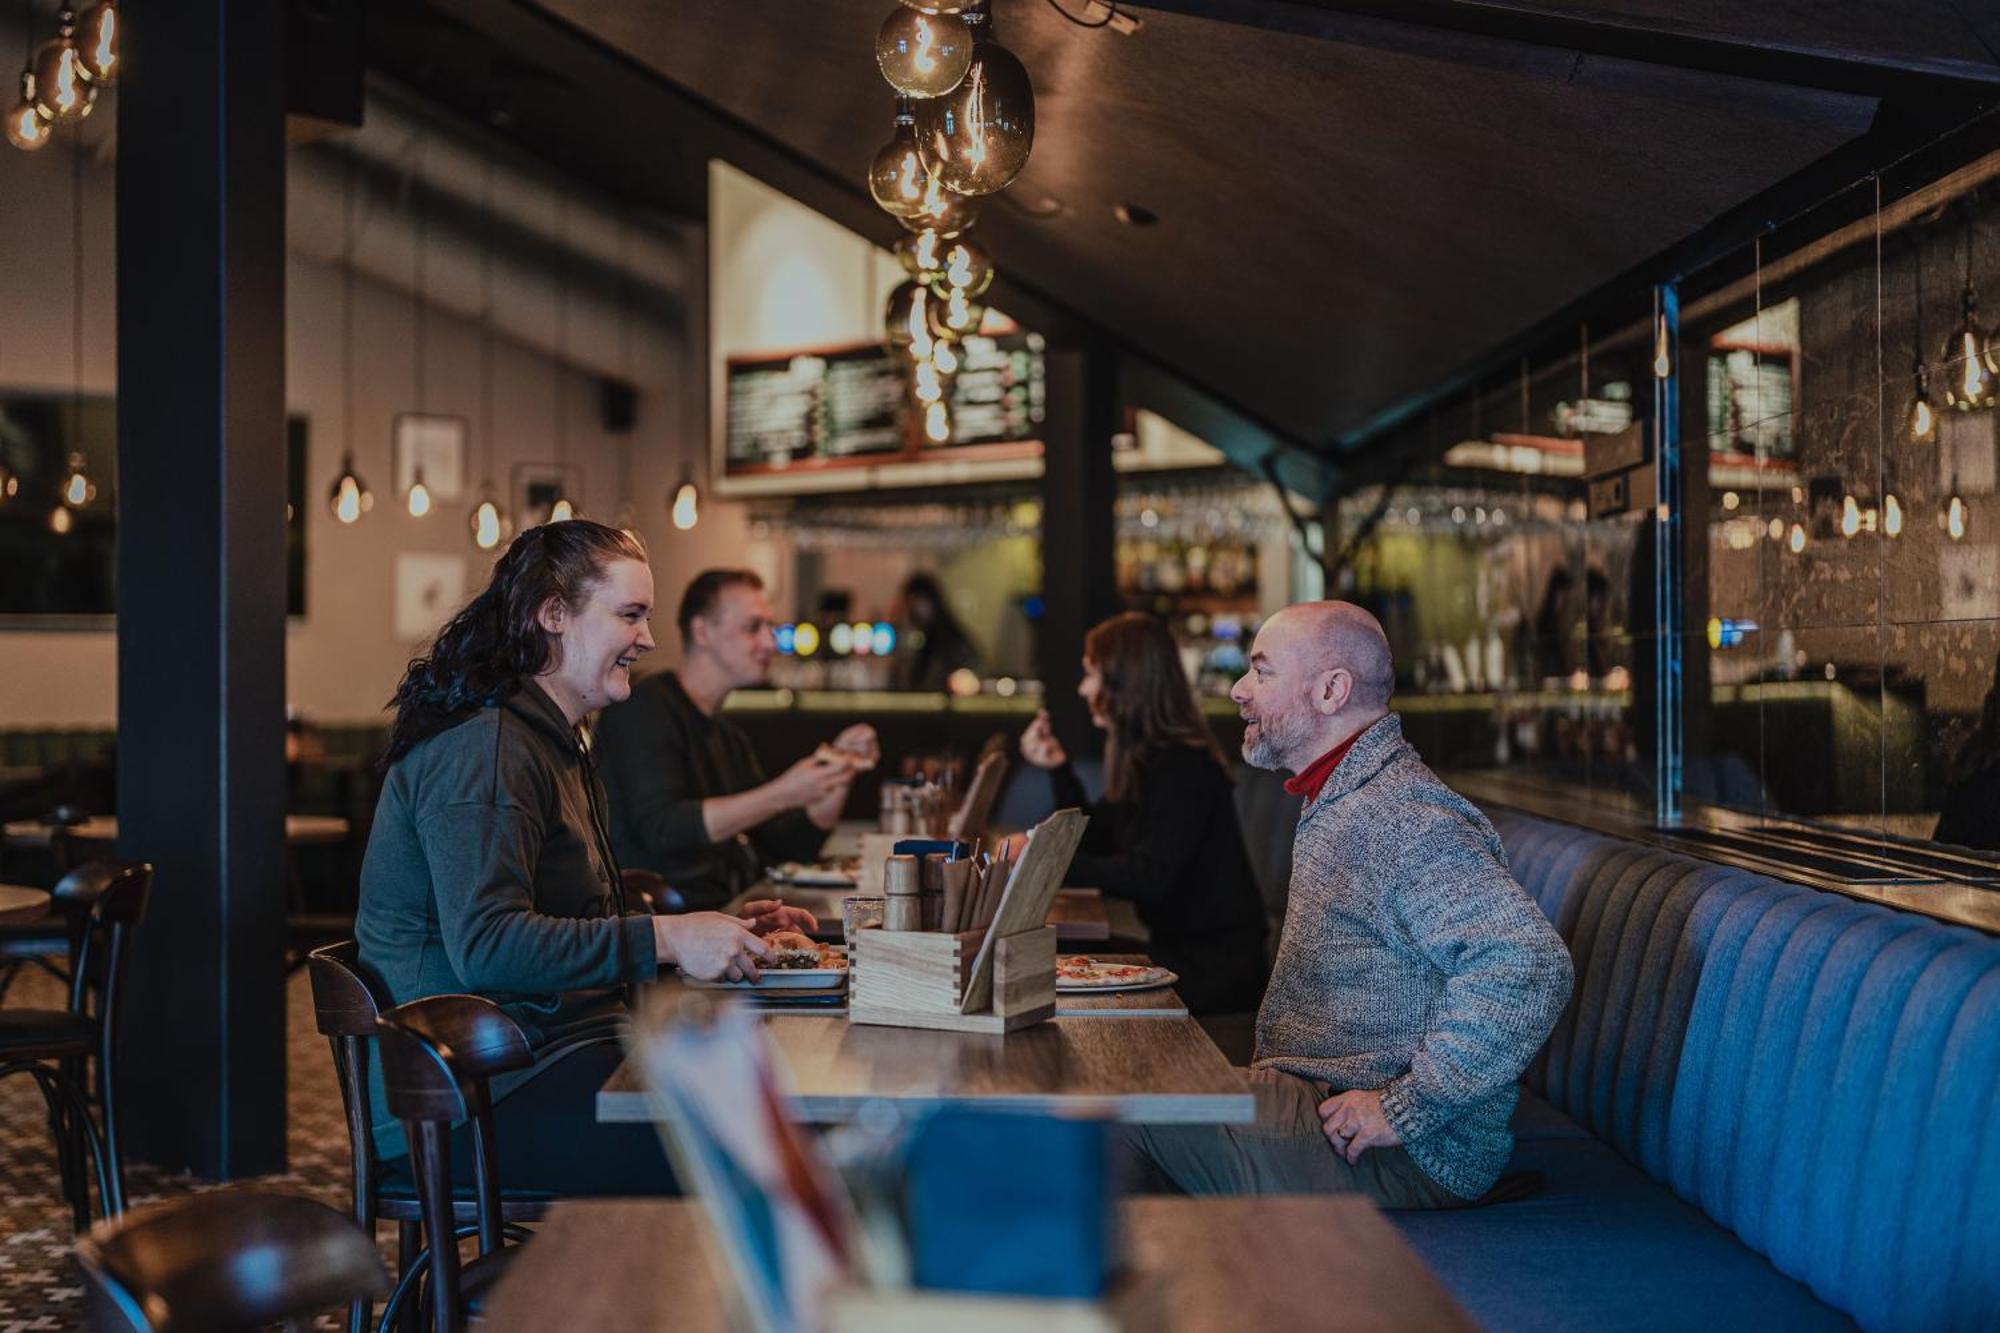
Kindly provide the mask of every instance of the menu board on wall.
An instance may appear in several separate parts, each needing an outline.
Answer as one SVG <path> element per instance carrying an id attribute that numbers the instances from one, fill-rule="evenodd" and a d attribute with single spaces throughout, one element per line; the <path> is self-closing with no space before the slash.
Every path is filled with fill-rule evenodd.
<path id="1" fill-rule="evenodd" d="M 1018 332 L 965 338 L 958 346 L 962 365 L 949 390 L 953 437 L 942 445 L 923 440 L 908 392 L 904 356 L 875 342 L 776 356 L 733 357 L 727 362 L 724 475 L 735 478 L 818 474 L 839 469 L 868 469 L 854 478 L 856 486 L 895 481 L 894 467 L 951 460 L 1018 460 L 1037 456 L 1045 402 L 1043 341 L 1038 333 Z"/>

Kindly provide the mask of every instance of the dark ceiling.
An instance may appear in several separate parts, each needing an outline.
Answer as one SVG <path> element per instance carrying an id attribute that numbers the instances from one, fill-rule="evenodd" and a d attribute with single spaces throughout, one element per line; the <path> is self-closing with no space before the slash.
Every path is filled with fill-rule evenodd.
<path id="1" fill-rule="evenodd" d="M 1016 206 L 989 207 L 979 231 L 1012 283 L 1000 298 L 1025 317 L 1075 315 L 1290 440 L 1318 448 L 1351 442 L 1367 423 L 1868 132 L 1880 105 L 1925 89 L 2000 87 L 2000 20 L 1993 7 L 1941 0 L 1792 0 L 1749 6 L 1715 0 L 1603 0 L 1564 4 L 1182 0 L 1121 4 L 1145 22 L 1136 37 L 1073 27 L 1042 0 L 995 0 L 997 36 L 1023 59 L 1037 86 L 1035 155 L 1009 199 L 1062 207 L 1045 219 Z M 701 216 L 705 158 L 725 156 L 846 224 L 886 241 L 896 230 L 867 204 L 862 173 L 888 131 L 892 96 L 873 65 L 872 39 L 892 0 L 446 0 L 418 6 L 370 2 L 370 58 L 399 77 L 488 115 L 529 146 L 610 188 L 670 212 Z M 1151 209 L 1159 225 L 1135 229 L 1113 217 L 1119 203 Z"/>

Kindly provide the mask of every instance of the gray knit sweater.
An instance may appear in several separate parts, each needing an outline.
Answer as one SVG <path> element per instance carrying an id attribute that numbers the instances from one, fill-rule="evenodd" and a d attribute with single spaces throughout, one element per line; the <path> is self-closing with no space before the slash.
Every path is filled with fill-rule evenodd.
<path id="1" fill-rule="evenodd" d="M 1362 732 L 1316 799 L 1303 809 L 1295 838 L 1290 895 L 1275 968 L 1258 1018 L 1255 1064 L 1329 1083 L 1337 1090 L 1382 1089 L 1384 1112 L 1418 1166 L 1442 1187 L 1467 1200 L 1483 1194 L 1501 1174 L 1511 1153 L 1510 1118 L 1517 1099 L 1516 1081 L 1551 1030 L 1571 990 L 1572 966 L 1564 943 L 1507 869 L 1500 839 L 1477 809 L 1438 780 L 1406 741 L 1393 713 Z"/>

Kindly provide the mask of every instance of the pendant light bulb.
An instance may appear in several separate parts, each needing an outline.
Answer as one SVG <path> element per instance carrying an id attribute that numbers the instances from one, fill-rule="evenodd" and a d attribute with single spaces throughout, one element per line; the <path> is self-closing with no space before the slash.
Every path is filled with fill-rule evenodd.
<path id="1" fill-rule="evenodd" d="M 372 495 L 355 470 L 352 453 L 350 449 L 343 457 L 342 469 L 329 491 L 329 504 L 334 517 L 344 525 L 355 524 L 372 506 Z"/>
<path id="2" fill-rule="evenodd" d="M 412 484 L 406 498 L 408 513 L 413 517 L 425 517 L 432 511 L 432 498 L 424 482 L 421 466 L 414 471 Z"/>
<path id="3" fill-rule="evenodd" d="M 1908 418 L 1908 432 L 1911 442 L 1917 444 L 1933 444 L 1937 438 L 1937 418 L 1928 390 L 1927 369 L 1919 362 L 1914 369 L 1915 387 Z"/>
<path id="4" fill-rule="evenodd" d="M 950 288 L 927 303 L 931 333 L 936 338 L 949 340 L 978 333 L 984 320 L 985 305 L 969 296 L 964 289 Z"/>
<path id="5" fill-rule="evenodd" d="M 924 208 L 929 176 L 918 152 L 913 115 L 906 100 L 900 98 L 892 137 L 875 155 L 871 163 L 868 180 L 871 196 L 884 211 L 899 219 L 913 217 Z"/>
<path id="6" fill-rule="evenodd" d="M 1947 503 L 1946 516 L 1946 531 L 1953 542 L 1961 541 L 1965 538 L 1968 527 L 1968 515 L 1967 508 L 1957 489 L 1956 477 L 1954 478 L 1952 492 Z"/>
<path id="7" fill-rule="evenodd" d="M 910 9 L 927 14 L 960 15 L 978 10 L 987 0 L 902 0 L 903 4 Z"/>
<path id="8" fill-rule="evenodd" d="M 1903 512 L 1899 497 L 1892 491 L 1885 495 L 1883 509 L 1883 530 L 1887 536 L 1893 539 L 1900 535 L 1903 525 Z"/>
<path id="9" fill-rule="evenodd" d="M 994 264 L 984 248 L 969 238 L 962 237 L 946 242 L 942 257 L 943 271 L 931 284 L 941 297 L 954 289 L 971 298 L 981 297 L 990 286 L 995 276 Z"/>
<path id="10" fill-rule="evenodd" d="M 1951 368 L 1947 377 L 1946 398 L 1949 405 L 1961 412 L 1992 406 L 1995 401 L 1995 367 L 1992 363 L 1992 350 L 1978 325 L 1978 305 L 1976 293 L 1968 281 L 1962 299 L 1963 321 L 1945 345 L 1944 355 Z"/>
<path id="11" fill-rule="evenodd" d="M 18 490 L 18 479 L 12 470 L 6 466 L 4 459 L 0 459 L 0 504 L 15 496 Z"/>
<path id="12" fill-rule="evenodd" d="M 676 489 L 671 507 L 671 521 L 678 531 L 689 531 L 695 528 L 699 520 L 699 493 L 691 477 L 685 475 Z"/>
<path id="13" fill-rule="evenodd" d="M 940 369 L 934 360 L 925 358 L 916 360 L 912 366 L 912 393 L 919 403 L 927 405 L 941 401 L 946 396 L 949 386 L 949 376 Z"/>
<path id="14" fill-rule="evenodd" d="M 917 283 L 928 286 L 942 276 L 945 270 L 945 256 L 949 245 L 953 244 L 934 230 L 927 229 L 899 237 L 893 249 L 906 274 Z"/>
<path id="15" fill-rule="evenodd" d="M 473 511 L 470 521 L 471 532 L 475 544 L 479 549 L 490 551 L 499 546 L 507 537 L 510 525 L 504 512 L 495 500 L 491 483 L 482 484 L 480 501 Z"/>
<path id="16" fill-rule="evenodd" d="M 1843 538 L 1851 538 L 1857 535 L 1861 527 L 1861 513 L 1855 496 L 1850 493 L 1843 498 L 1840 530 Z"/>
<path id="17" fill-rule="evenodd" d="M 946 378 L 955 375 L 960 368 L 961 361 L 952 343 L 947 340 L 936 340 L 931 350 L 930 361 Z"/>
<path id="18" fill-rule="evenodd" d="M 101 86 L 113 86 L 119 73 L 119 40 L 120 16 L 114 0 L 99 0 L 83 12 L 78 30 L 77 45 L 83 68 L 93 82 Z"/>
<path id="19" fill-rule="evenodd" d="M 952 425 L 948 405 L 943 400 L 928 404 L 925 410 L 925 436 L 929 442 L 940 445 L 950 442 L 952 435 Z"/>
<path id="20" fill-rule="evenodd" d="M 552 523 L 570 521 L 576 517 L 575 509 L 571 501 L 565 496 L 559 496 L 551 507 L 548 522 Z"/>
<path id="21" fill-rule="evenodd" d="M 1656 321 L 1655 355 L 1653 361 L 1653 372 L 1658 379 L 1667 379 L 1672 373 L 1671 349 L 1669 344 L 1667 320 L 1663 314 Z"/>
<path id="22" fill-rule="evenodd" d="M 72 530 L 73 522 L 70 510 L 62 506 L 58 506 L 50 514 L 49 523 L 50 529 L 58 535 L 65 534 Z"/>
<path id="23" fill-rule="evenodd" d="M 992 38 L 990 23 L 981 14 L 973 19 L 976 43 L 961 81 L 946 93 L 922 104 L 918 111 L 919 140 L 928 165 L 947 188 L 970 197 L 991 194 L 1009 185 L 1027 163 L 1032 149 L 1035 125 L 1033 84 L 1018 58 Z"/>
<path id="24" fill-rule="evenodd" d="M 913 215 L 897 218 L 905 229 L 914 232 L 931 230 L 946 238 L 955 237 L 974 226 L 980 210 L 980 201 L 945 188 L 933 170 L 927 176 L 922 205 Z"/>
<path id="25" fill-rule="evenodd" d="M 930 307 L 936 303 L 929 290 L 913 281 L 904 281 L 892 291 L 886 304 L 885 317 L 885 332 L 890 346 L 908 350 L 912 356 L 928 356 L 933 341 Z"/>
<path id="26" fill-rule="evenodd" d="M 1788 541 L 1789 549 L 1795 554 L 1801 553 L 1805 550 L 1807 543 L 1806 531 L 1801 524 L 1794 522 L 1791 526 Z"/>
<path id="27" fill-rule="evenodd" d="M 54 135 L 52 125 L 36 108 L 34 91 L 35 87 L 32 69 L 23 69 L 20 82 L 21 91 L 20 100 L 8 111 L 5 130 L 8 141 L 22 151 L 33 152 L 45 147 Z"/>
<path id="28" fill-rule="evenodd" d="M 974 59 L 975 34 L 966 19 L 950 13 L 929 13 L 899 5 L 883 23 L 876 38 L 876 57 L 883 76 L 902 96 L 932 100 L 959 87 Z"/>
<path id="29" fill-rule="evenodd" d="M 98 92 L 90 81 L 73 38 L 75 22 L 73 11 L 66 6 L 60 11 L 57 37 L 46 43 L 36 53 L 32 66 L 36 108 L 46 119 L 55 122 L 75 121 L 87 116 L 93 107 Z"/>

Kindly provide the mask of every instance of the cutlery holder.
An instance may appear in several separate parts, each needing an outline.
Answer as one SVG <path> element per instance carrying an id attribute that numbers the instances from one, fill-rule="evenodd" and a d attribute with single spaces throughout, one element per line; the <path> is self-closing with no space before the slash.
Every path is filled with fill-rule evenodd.
<path id="1" fill-rule="evenodd" d="M 1044 926 L 995 939 L 990 1001 L 971 1013 L 962 1010 L 984 933 L 864 931 L 856 934 L 850 984 L 849 1022 L 992 1033 L 1011 1032 L 1054 1016 L 1056 935 L 1054 927 Z"/>

